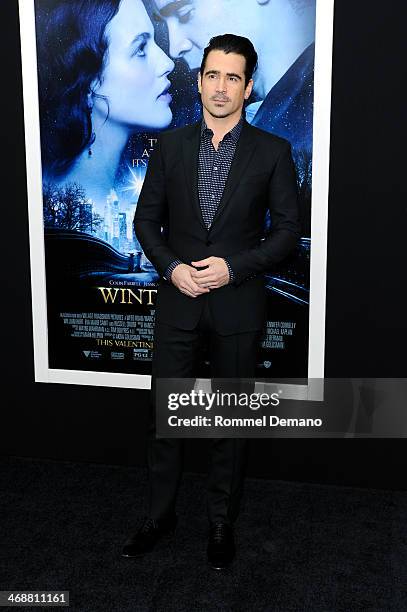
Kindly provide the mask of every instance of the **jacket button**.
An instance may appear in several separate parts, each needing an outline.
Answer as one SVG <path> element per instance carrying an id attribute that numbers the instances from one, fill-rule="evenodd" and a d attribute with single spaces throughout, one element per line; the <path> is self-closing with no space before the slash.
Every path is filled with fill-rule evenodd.
<path id="1" fill-rule="evenodd" d="M 206 246 L 208 246 L 212 245 L 212 241 L 211 240 L 207 240 L 206 242 Z"/>

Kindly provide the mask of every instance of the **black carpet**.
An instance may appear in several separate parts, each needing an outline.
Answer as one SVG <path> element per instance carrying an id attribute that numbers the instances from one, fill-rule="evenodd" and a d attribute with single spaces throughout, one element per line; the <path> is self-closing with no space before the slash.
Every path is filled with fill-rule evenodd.
<path id="1" fill-rule="evenodd" d="M 146 483 L 146 471 L 140 468 L 4 457 L 1 461 L 1 509 L 0 590 L 70 590 L 70 609 L 76 612 L 179 611 L 255 611 L 302 612 L 407 611 L 407 493 L 358 489 L 247 479 L 244 505 L 236 527 L 238 556 L 232 568 L 223 574 L 206 567 L 206 517 L 204 476 L 185 473 L 178 502 L 179 526 L 175 544 L 140 560 L 121 558 L 120 553 L 124 541 L 136 528 L 145 508 L 143 499 Z M 26 606 L 24 610 L 40 610 Z"/>

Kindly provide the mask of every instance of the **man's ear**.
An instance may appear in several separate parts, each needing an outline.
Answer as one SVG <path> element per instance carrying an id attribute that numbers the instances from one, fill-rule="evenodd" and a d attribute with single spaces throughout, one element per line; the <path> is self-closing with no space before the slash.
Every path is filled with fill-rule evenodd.
<path id="1" fill-rule="evenodd" d="M 201 93 L 201 74 L 199 70 L 197 78 L 198 88 L 199 93 Z"/>
<path id="2" fill-rule="evenodd" d="M 246 101 L 250 96 L 252 92 L 254 82 L 253 79 L 250 79 L 245 89 L 244 99 L 245 97 Z"/>

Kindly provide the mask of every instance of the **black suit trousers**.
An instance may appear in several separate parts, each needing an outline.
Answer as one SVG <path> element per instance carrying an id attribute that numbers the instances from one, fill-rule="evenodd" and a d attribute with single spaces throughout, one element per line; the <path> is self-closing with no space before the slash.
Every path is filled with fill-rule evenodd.
<path id="1" fill-rule="evenodd" d="M 185 439 L 155 437 L 155 392 L 157 378 L 183 378 L 194 379 L 196 373 L 195 369 L 204 343 L 208 345 L 212 379 L 216 379 L 216 389 L 223 391 L 244 391 L 250 394 L 254 389 L 254 383 L 240 384 L 238 380 L 231 385 L 229 379 L 254 378 L 257 353 L 262 331 L 253 331 L 227 335 L 221 335 L 215 332 L 208 298 L 204 295 L 205 303 L 201 317 L 196 327 L 191 330 L 181 329 L 156 321 L 154 336 L 154 348 L 152 368 L 152 395 L 148 441 L 149 499 L 149 516 L 158 520 L 174 510 L 183 468 Z M 210 446 L 209 469 L 207 480 L 207 515 L 210 523 L 221 522 L 233 524 L 238 516 L 243 489 L 243 484 L 248 452 L 248 440 L 241 438 L 209 439 Z M 195 438 L 190 442 L 200 444 L 202 440 Z M 182 391 L 192 390 L 190 380 L 188 390 L 185 386 Z"/>

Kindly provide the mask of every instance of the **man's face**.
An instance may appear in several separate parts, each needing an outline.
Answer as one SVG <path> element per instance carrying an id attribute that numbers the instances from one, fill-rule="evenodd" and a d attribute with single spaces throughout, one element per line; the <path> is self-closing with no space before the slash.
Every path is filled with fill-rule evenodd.
<path id="1" fill-rule="evenodd" d="M 249 36 L 258 30 L 258 22 L 260 11 L 256 10 L 258 4 L 245 0 L 244 4 L 241 0 L 154 0 L 159 14 L 166 22 L 168 26 L 171 58 L 184 58 L 191 69 L 200 67 L 203 51 L 212 36 L 222 34 L 226 31 L 245 36 Z"/>
<path id="2" fill-rule="evenodd" d="M 198 87 L 201 97 L 203 106 L 210 115 L 217 118 L 224 118 L 234 114 L 239 115 L 241 114 L 244 102 L 250 95 L 254 83 L 251 79 L 246 87 L 245 84 L 245 60 L 244 56 L 238 54 L 232 53 L 227 54 L 219 50 L 213 50 L 208 53 L 203 74 L 198 74 Z"/>

